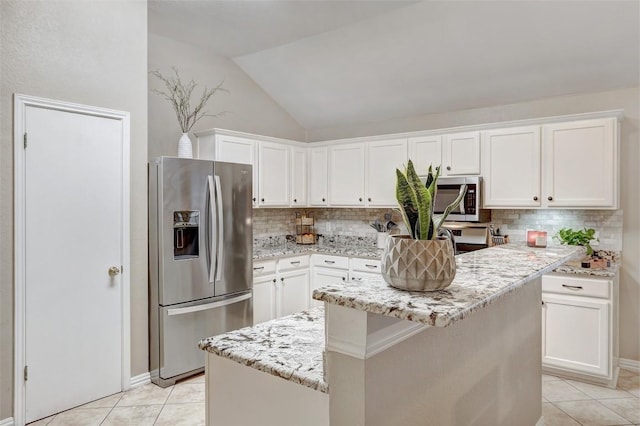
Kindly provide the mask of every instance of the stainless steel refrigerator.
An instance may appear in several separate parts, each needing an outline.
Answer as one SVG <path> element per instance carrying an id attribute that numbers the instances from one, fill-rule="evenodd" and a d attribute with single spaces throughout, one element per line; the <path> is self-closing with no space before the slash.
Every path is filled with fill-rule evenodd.
<path id="1" fill-rule="evenodd" d="M 205 355 L 197 346 L 200 339 L 246 326 L 252 325 L 252 170 L 250 165 L 168 157 L 158 157 L 150 162 L 149 169 L 149 347 L 151 381 L 163 387 L 173 385 L 178 379 L 203 371 Z"/>

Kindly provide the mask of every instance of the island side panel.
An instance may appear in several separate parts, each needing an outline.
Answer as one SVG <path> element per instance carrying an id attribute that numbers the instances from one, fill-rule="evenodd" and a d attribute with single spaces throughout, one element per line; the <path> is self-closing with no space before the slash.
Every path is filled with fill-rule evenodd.
<path id="1" fill-rule="evenodd" d="M 272 426 L 329 426 L 329 395 L 324 393 L 243 365 L 211 353 L 207 353 L 205 371 L 206 426 L 245 426 L 249 425 Z"/>
<path id="2" fill-rule="evenodd" d="M 417 425 L 459 425 L 480 424 L 503 425 L 535 425 L 541 418 L 541 286 L 538 278 L 491 304 L 474 312 L 468 317 L 445 328 L 431 327 L 375 355 L 363 359 L 332 351 L 328 352 L 328 381 L 330 385 L 330 413 L 332 425 L 365 425 L 369 426 L 394 424 Z M 344 404 L 345 399 L 355 403 L 351 405 Z"/>

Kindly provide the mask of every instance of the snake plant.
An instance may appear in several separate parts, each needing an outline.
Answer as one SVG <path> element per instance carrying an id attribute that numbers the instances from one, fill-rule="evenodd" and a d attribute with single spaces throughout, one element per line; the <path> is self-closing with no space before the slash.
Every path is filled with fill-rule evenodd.
<path id="1" fill-rule="evenodd" d="M 437 191 L 437 182 L 440 172 L 440 167 L 436 167 L 434 172 L 432 166 L 429 167 L 426 183 L 422 182 L 415 170 L 413 163 L 410 159 L 404 171 L 396 169 L 397 180 L 396 187 L 396 197 L 405 224 L 412 238 L 422 240 L 432 240 L 437 239 L 440 228 L 451 211 L 458 207 L 467 190 L 467 186 L 463 184 L 457 197 L 445 210 L 441 216 L 434 216 L 434 202 Z"/>

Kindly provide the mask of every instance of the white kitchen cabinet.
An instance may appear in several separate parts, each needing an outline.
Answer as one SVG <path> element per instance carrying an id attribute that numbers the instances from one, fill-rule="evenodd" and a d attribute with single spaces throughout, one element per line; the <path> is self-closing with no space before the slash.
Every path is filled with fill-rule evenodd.
<path id="1" fill-rule="evenodd" d="M 397 206 L 397 202 L 395 194 L 396 186 L 396 168 L 402 169 L 407 161 L 407 139 L 392 139 L 394 140 L 374 141 L 366 144 L 366 156 L 367 160 L 366 169 L 366 190 L 367 194 L 366 205 L 369 207 L 393 207 Z"/>
<path id="2" fill-rule="evenodd" d="M 263 261 L 257 261 L 253 263 L 253 325 L 276 318 L 276 290 L 277 286 L 276 277 L 276 260 L 267 260 Z"/>
<path id="3" fill-rule="evenodd" d="M 313 290 L 331 284 L 342 282 L 347 282 L 349 277 L 349 258 L 344 256 L 317 254 L 311 255 L 312 273 L 310 288 L 311 307 L 322 306 L 323 302 L 312 299 Z"/>
<path id="4" fill-rule="evenodd" d="M 408 159 L 412 160 L 415 169 L 418 174 L 422 176 L 428 173 L 429 166 L 433 166 L 434 169 L 442 164 L 442 136 L 438 135 L 428 136 L 412 137 L 408 139 Z"/>
<path id="5" fill-rule="evenodd" d="M 349 271 L 346 269 L 341 269 L 322 267 L 313 267 L 313 275 L 311 281 L 311 295 L 315 289 L 328 285 L 348 281 Z M 312 299 L 311 304 L 312 307 L 319 306 L 323 306 L 323 302 Z"/>
<path id="6" fill-rule="evenodd" d="M 543 196 L 548 207 L 587 207 L 618 208 L 619 186 L 618 167 L 619 159 L 618 126 L 615 117 L 542 125 L 544 171 L 543 180 Z"/>
<path id="7" fill-rule="evenodd" d="M 344 144 L 329 146 L 329 205 L 334 206 L 365 206 L 365 143 L 355 143 L 353 144 Z"/>
<path id="8" fill-rule="evenodd" d="M 309 308 L 309 280 L 310 276 L 309 269 L 305 269 L 279 273 L 279 309 L 278 317 L 292 314 Z"/>
<path id="9" fill-rule="evenodd" d="M 290 175 L 291 155 L 291 147 L 287 145 L 278 143 L 261 141 L 259 144 L 259 200 L 258 205 L 261 207 L 289 207 L 290 187 L 291 173 Z"/>
<path id="10" fill-rule="evenodd" d="M 617 359 L 618 354 L 617 341 L 617 278 L 613 280 L 594 277 L 585 278 L 559 274 L 547 274 L 542 277 L 542 362 L 543 370 L 549 373 L 606 385 L 610 387 L 615 387 L 618 372 Z"/>
<path id="11" fill-rule="evenodd" d="M 249 164 L 253 166 L 252 175 L 252 198 L 254 208 L 258 205 L 257 201 L 258 193 L 258 168 L 257 151 L 258 141 L 253 139 L 217 133 L 213 130 L 196 133 L 197 141 L 196 158 L 208 160 L 212 160 L 245 164 Z"/>
<path id="12" fill-rule="evenodd" d="M 442 167 L 441 172 L 443 176 L 472 175 L 476 175 L 480 174 L 480 131 L 474 131 L 472 132 L 467 132 L 451 134 L 446 134 L 443 136 L 442 151 Z"/>
<path id="13" fill-rule="evenodd" d="M 349 263 L 350 267 L 349 278 L 348 282 L 359 282 L 364 279 L 380 277 L 381 271 L 381 261 L 378 259 L 354 258 L 350 258 Z"/>
<path id="14" fill-rule="evenodd" d="M 540 126 L 521 127 L 491 130 L 481 132 L 481 146 L 483 189 L 483 204 L 484 208 L 507 207 L 541 207 L 541 149 Z"/>
<path id="15" fill-rule="evenodd" d="M 328 166 L 328 149 L 327 145 L 322 147 L 314 147 L 309 149 L 309 204 L 312 206 L 326 206 L 328 203 L 328 175 L 329 171 Z"/>
<path id="16" fill-rule="evenodd" d="M 293 207 L 308 206 L 307 187 L 307 167 L 308 149 L 305 147 L 292 147 L 291 180 L 291 206 Z"/>
<path id="17" fill-rule="evenodd" d="M 309 254 L 290 257 L 253 262 L 253 308 L 254 324 L 262 322 L 301 311 L 309 307 L 309 285 L 310 281 L 309 260 Z"/>
<path id="18" fill-rule="evenodd" d="M 253 282 L 253 325 L 263 322 L 276 318 L 276 290 L 277 282 L 275 274 L 256 277 L 254 277 Z"/>

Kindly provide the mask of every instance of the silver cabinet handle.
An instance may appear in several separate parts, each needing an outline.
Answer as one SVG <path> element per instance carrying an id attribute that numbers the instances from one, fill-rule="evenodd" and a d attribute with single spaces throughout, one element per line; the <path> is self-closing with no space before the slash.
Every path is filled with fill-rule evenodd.
<path id="1" fill-rule="evenodd" d="M 567 288 L 573 290 L 581 290 L 584 288 L 581 286 L 576 286 L 564 284 L 562 284 L 562 287 Z"/>
<path id="2" fill-rule="evenodd" d="M 324 263 L 331 264 L 335 264 L 335 261 L 325 260 L 324 259 Z"/>
<path id="3" fill-rule="evenodd" d="M 376 269 L 379 267 L 376 265 L 369 264 L 365 264 L 365 265 L 367 268 Z"/>
<path id="4" fill-rule="evenodd" d="M 263 266 L 259 266 L 261 267 L 254 267 L 253 270 L 256 271 L 264 270 L 265 267 Z"/>
<path id="5" fill-rule="evenodd" d="M 290 264 L 292 265 L 296 265 L 301 263 L 299 260 L 297 261 L 291 261 Z"/>

